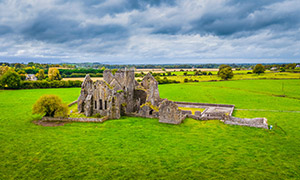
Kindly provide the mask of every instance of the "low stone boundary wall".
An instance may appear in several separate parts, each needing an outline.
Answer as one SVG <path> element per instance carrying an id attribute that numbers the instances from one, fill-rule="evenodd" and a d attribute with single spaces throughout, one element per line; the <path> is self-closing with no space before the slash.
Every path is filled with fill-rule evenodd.
<path id="1" fill-rule="evenodd" d="M 191 115 L 193 113 L 191 111 L 185 110 L 181 110 L 182 114 L 186 115 L 184 114 L 188 115 Z"/>
<path id="2" fill-rule="evenodd" d="M 201 120 L 202 119 L 198 116 L 191 114 L 187 114 L 187 117 L 190 118 L 197 120 Z"/>
<path id="3" fill-rule="evenodd" d="M 73 101 L 72 103 L 68 104 L 68 107 L 70 107 L 78 102 L 77 101 L 77 100 Z"/>
<path id="4" fill-rule="evenodd" d="M 183 105 L 186 107 L 188 107 L 190 105 L 191 107 L 200 106 L 204 107 L 208 106 L 215 107 L 227 107 L 234 108 L 234 105 L 222 104 L 218 104 L 202 103 L 198 103 L 186 102 L 182 102 L 174 101 L 178 106 Z"/>
<path id="5" fill-rule="evenodd" d="M 263 128 L 268 129 L 267 119 L 265 118 L 255 118 L 251 119 L 247 118 L 240 118 L 229 116 L 230 117 L 226 117 L 224 121 L 225 124 L 237 125 L 244 126 L 248 126 L 252 127 Z"/>
<path id="6" fill-rule="evenodd" d="M 67 117 L 69 118 L 55 117 L 44 117 L 43 116 L 42 121 L 53 122 L 57 121 L 66 122 L 99 122 L 101 123 L 107 120 L 107 118 L 106 117 L 100 118 L 73 118 Z"/>

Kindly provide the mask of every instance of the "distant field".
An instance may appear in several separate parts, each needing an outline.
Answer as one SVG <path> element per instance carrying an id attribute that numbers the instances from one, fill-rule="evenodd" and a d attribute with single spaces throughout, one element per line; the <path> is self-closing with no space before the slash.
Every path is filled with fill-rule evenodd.
<path id="1" fill-rule="evenodd" d="M 300 79 L 300 73 L 279 72 L 275 72 L 267 71 L 264 73 L 259 75 L 257 74 L 246 74 L 253 71 L 249 70 L 241 70 L 239 71 L 233 71 L 234 75 L 233 79 L 231 80 L 237 80 L 258 79 Z M 214 75 L 208 75 L 194 76 L 194 71 L 177 71 L 175 72 L 171 72 L 172 75 L 174 74 L 177 76 L 166 76 L 167 78 L 171 80 L 176 80 L 184 83 L 184 79 L 191 79 L 201 81 L 216 81 L 221 80 L 221 78 L 217 76 L 217 71 L 206 71 L 207 73 L 210 72 Z M 80 77 L 82 78 L 63 78 L 63 80 L 79 80 L 83 81 L 85 77 Z M 102 77 L 92 77 L 92 80 L 96 81 L 97 80 L 101 80 L 104 78 Z M 142 77 L 138 77 L 135 79 L 142 79 Z M 187 73 L 187 76 L 184 75 L 185 72 Z M 158 71 L 155 73 L 159 73 Z M 165 76 L 161 76 L 161 77 L 165 77 Z M 142 71 L 145 73 L 147 72 Z"/>
<path id="2" fill-rule="evenodd" d="M 63 78 L 62 80 L 66 81 L 71 80 L 78 80 L 83 81 L 84 79 L 84 77 L 79 78 L 81 77 L 77 78 Z M 90 78 L 94 81 L 99 80 L 103 80 L 103 77 L 92 77 Z M 137 80 L 138 79 L 142 79 L 142 77 L 136 77 L 135 79 Z"/>
<path id="3" fill-rule="evenodd" d="M 300 90 L 300 79 L 293 80 L 252 80 L 187 83 L 159 85 L 159 91 L 162 98 L 168 98 L 172 100 L 209 103 L 235 104 L 237 110 L 232 114 L 237 117 L 266 117 L 274 129 L 270 130 L 247 127 L 225 125 L 219 121 L 198 121 L 191 119 L 186 119 L 183 124 L 179 125 L 160 124 L 157 119 L 125 117 L 119 120 L 110 120 L 103 123 L 72 123 L 57 127 L 48 127 L 38 126 L 30 122 L 35 118 L 31 114 L 32 105 L 42 94 L 56 94 L 63 98 L 64 102 L 69 103 L 77 99 L 81 88 L 51 89 L 9 90 L 0 90 L 0 179 L 252 179 L 300 179 L 300 156 L 299 152 L 300 142 Z"/>
<path id="4" fill-rule="evenodd" d="M 233 76 L 232 80 L 238 80 L 257 79 L 300 79 L 300 73 L 288 73 L 286 72 L 282 73 L 276 72 L 278 73 L 272 73 L 274 72 L 259 74 L 261 75 L 255 74 L 248 74 L 244 72 L 238 72 L 234 71 L 234 78 Z M 182 82 L 184 82 L 184 79 L 191 79 L 201 81 L 217 81 L 222 79 L 216 75 L 216 73 L 212 75 L 193 76 L 186 76 L 182 75 L 172 76 L 168 76 L 168 79 L 175 80 Z M 188 74 L 193 74 L 193 72 L 189 72 Z"/>
<path id="5" fill-rule="evenodd" d="M 135 72 L 138 73 L 142 72 L 147 73 L 151 71 L 151 72 L 155 73 L 159 73 L 170 72 L 168 71 L 173 72 L 180 72 L 180 70 L 187 71 L 191 71 L 195 70 L 190 68 L 190 69 L 181 68 L 183 69 L 179 68 L 177 69 L 173 68 L 175 69 L 165 69 L 165 71 L 164 71 L 161 69 L 136 69 Z M 214 69 L 202 68 L 195 68 L 195 69 L 203 71 L 218 71 L 218 69 Z"/>

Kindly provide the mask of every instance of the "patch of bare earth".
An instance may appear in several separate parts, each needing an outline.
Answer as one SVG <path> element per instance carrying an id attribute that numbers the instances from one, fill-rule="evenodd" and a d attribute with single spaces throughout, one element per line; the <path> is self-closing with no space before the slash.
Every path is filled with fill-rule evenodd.
<path id="1" fill-rule="evenodd" d="M 42 126 L 50 126 L 48 127 L 62 126 L 67 123 L 69 122 L 49 122 L 40 120 L 36 120 L 32 122 L 34 123 L 34 124 Z"/>

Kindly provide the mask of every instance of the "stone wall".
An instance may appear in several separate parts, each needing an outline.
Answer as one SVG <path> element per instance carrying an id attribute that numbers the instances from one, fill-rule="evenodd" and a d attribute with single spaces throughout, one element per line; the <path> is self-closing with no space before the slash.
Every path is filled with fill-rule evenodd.
<path id="1" fill-rule="evenodd" d="M 75 104 L 77 104 L 77 100 L 74 101 L 69 104 L 68 103 L 68 107 L 70 107 Z"/>
<path id="2" fill-rule="evenodd" d="M 225 118 L 224 123 L 227 124 L 235 125 L 246 126 L 261 128 L 269 129 L 268 128 L 267 119 L 265 118 L 255 118 L 251 119 L 247 118 L 240 118 L 229 116 Z"/>
<path id="3" fill-rule="evenodd" d="M 178 106 L 183 107 L 189 107 L 193 108 L 204 107 L 208 106 L 215 107 L 234 107 L 234 105 L 224 104 L 216 104 L 204 103 L 200 103 L 186 102 L 182 102 L 174 101 Z"/>
<path id="4" fill-rule="evenodd" d="M 99 118 L 75 118 L 67 117 L 69 118 L 55 117 L 48 117 L 44 116 L 42 119 L 42 121 L 53 122 L 61 121 L 62 122 L 99 122 L 101 123 L 107 120 L 107 117 Z"/>
<path id="5" fill-rule="evenodd" d="M 185 118 L 187 116 L 183 114 L 181 110 L 179 110 L 177 105 L 172 101 L 166 100 L 165 100 L 160 104 L 159 109 L 159 122 L 163 123 L 174 124 L 181 124 Z"/>

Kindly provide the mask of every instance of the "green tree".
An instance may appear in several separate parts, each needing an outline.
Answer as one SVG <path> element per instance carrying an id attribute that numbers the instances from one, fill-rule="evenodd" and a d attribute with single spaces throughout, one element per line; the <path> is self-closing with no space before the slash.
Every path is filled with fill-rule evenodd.
<path id="1" fill-rule="evenodd" d="M 224 80 L 227 80 L 232 78 L 233 76 L 233 72 L 231 67 L 227 65 L 222 65 L 219 67 L 218 76 L 220 77 Z"/>
<path id="2" fill-rule="evenodd" d="M 287 64 L 285 65 L 285 69 L 295 69 L 296 65 L 296 63 L 291 63 L 293 64 Z"/>
<path id="3" fill-rule="evenodd" d="M 39 80 L 45 79 L 45 74 L 43 69 L 40 69 L 38 73 L 36 75 Z"/>
<path id="4" fill-rule="evenodd" d="M 279 71 L 281 72 L 285 72 L 285 68 L 284 67 L 280 67 Z"/>
<path id="5" fill-rule="evenodd" d="M 117 69 L 112 69 L 111 71 L 114 76 L 115 74 L 118 70 L 119 69 Z"/>
<path id="6" fill-rule="evenodd" d="M 33 114 L 39 114 L 43 116 L 58 117 L 67 117 L 68 113 L 68 106 L 65 104 L 63 104 L 61 98 L 55 95 L 42 95 L 33 106 Z"/>
<path id="7" fill-rule="evenodd" d="M 16 89 L 20 87 L 21 81 L 20 75 L 16 72 L 11 70 L 9 70 L 3 74 L 0 78 L 0 83 L 2 87 L 10 89 Z"/>
<path id="8" fill-rule="evenodd" d="M 265 69 L 265 68 L 262 64 L 258 64 L 254 67 L 253 72 L 254 73 L 259 74 L 264 73 Z"/>
<path id="9" fill-rule="evenodd" d="M 18 69 L 17 72 L 20 76 L 21 80 L 25 80 L 26 78 L 26 72 L 22 69 Z"/>
<path id="10" fill-rule="evenodd" d="M 197 76 L 201 74 L 201 70 L 197 71 L 197 69 L 194 73 L 195 76 Z"/>
<path id="11" fill-rule="evenodd" d="M 0 76 L 1 76 L 7 72 L 10 68 L 7 66 L 0 66 Z"/>
<path id="12" fill-rule="evenodd" d="M 49 68 L 48 72 L 48 76 L 50 81 L 57 80 L 61 80 L 61 76 L 59 70 L 56 68 Z"/>

